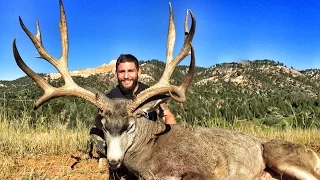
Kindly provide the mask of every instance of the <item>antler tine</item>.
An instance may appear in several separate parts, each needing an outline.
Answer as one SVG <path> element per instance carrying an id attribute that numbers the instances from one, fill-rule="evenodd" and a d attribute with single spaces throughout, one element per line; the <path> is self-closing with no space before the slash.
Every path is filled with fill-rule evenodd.
<path id="1" fill-rule="evenodd" d="M 185 39 L 184 44 L 179 54 L 173 59 L 173 53 L 174 45 L 176 34 L 174 22 L 173 13 L 171 3 L 169 3 L 170 9 L 170 17 L 169 26 L 167 48 L 167 52 L 166 67 L 162 76 L 160 80 L 158 81 L 164 82 L 168 82 L 173 72 L 176 67 L 189 53 L 191 46 L 191 42 L 193 38 L 195 30 L 196 22 L 193 14 L 191 10 L 188 10 L 187 9 L 184 26 L 185 35 Z M 192 19 L 192 24 L 189 32 L 188 27 L 188 12 L 190 11 L 190 12 Z"/>
<path id="2" fill-rule="evenodd" d="M 168 82 L 173 72 L 176 67 L 189 53 L 191 46 L 191 42 L 193 38 L 195 32 L 196 22 L 193 14 L 191 10 L 188 10 L 186 14 L 185 27 L 185 38 L 183 46 L 181 50 L 177 56 L 174 59 L 170 60 L 167 59 L 166 67 L 160 80 L 158 81 L 163 82 Z M 189 32 L 188 30 L 188 11 L 189 11 L 192 18 L 192 24 Z M 169 34 L 168 36 L 168 41 L 172 41 L 170 40 L 169 39 Z"/>
<path id="3" fill-rule="evenodd" d="M 192 46 L 191 44 L 190 56 L 191 54 L 191 59 L 188 72 L 183 82 L 177 89 L 175 86 L 173 91 L 169 91 L 170 96 L 176 101 L 179 102 L 184 102 L 186 99 L 185 95 L 186 91 L 194 76 L 196 70 L 195 63 L 195 57 L 194 50 Z"/>
<path id="4" fill-rule="evenodd" d="M 66 18 L 64 8 L 61 0 L 60 1 L 60 24 L 59 22 L 62 47 L 62 54 L 59 60 L 55 58 L 50 54 L 47 52 L 43 45 L 41 35 L 40 26 L 38 20 L 36 23 L 37 30 L 37 34 L 35 35 L 34 35 L 27 29 L 22 20 L 19 16 L 19 21 L 21 26 L 25 32 L 31 40 L 34 45 L 39 53 L 40 56 L 36 58 L 41 58 L 46 60 L 54 66 L 60 73 L 65 81 L 66 85 L 68 83 L 73 83 L 71 76 L 68 71 L 67 65 L 68 47 L 68 35 L 67 31 Z"/>
<path id="5" fill-rule="evenodd" d="M 189 26 L 188 28 L 188 22 L 189 18 L 188 20 L 189 15 L 188 14 L 189 10 L 186 11 L 186 16 L 184 25 L 185 25 L 184 29 L 185 33 L 185 38 L 187 38 L 187 36 L 189 33 L 189 28 L 188 30 Z M 191 51 L 190 50 L 188 55 L 191 55 Z"/>
<path id="6" fill-rule="evenodd" d="M 191 10 L 189 10 L 190 14 L 192 18 L 192 22 L 191 27 L 189 33 L 186 29 L 185 31 L 185 35 L 186 33 L 184 44 L 178 55 L 176 56 L 172 62 L 173 71 L 178 64 L 188 55 L 191 48 L 191 44 L 195 31 L 196 26 L 196 22 L 193 14 Z M 187 11 L 185 24 L 185 28 L 188 27 L 188 11 Z M 173 72 L 171 72 L 170 77 L 172 73 Z"/>
<path id="7" fill-rule="evenodd" d="M 173 59 L 172 56 L 175 38 L 175 33 L 173 17 L 172 9 L 171 4 L 169 4 L 170 8 L 170 14 L 169 27 L 167 47 L 167 57 L 166 66 L 162 76 L 156 84 L 137 95 L 136 99 L 132 103 L 127 106 L 127 110 L 130 112 L 134 112 L 139 106 L 141 104 L 150 98 L 156 95 L 161 94 L 169 94 L 175 100 L 179 102 L 185 102 L 185 92 L 188 86 L 191 82 L 195 72 L 195 58 L 194 51 L 191 44 L 195 31 L 196 23 L 194 16 L 191 10 L 189 10 L 192 20 L 190 31 L 188 33 L 188 11 L 187 11 L 185 23 L 185 40 L 182 48 L 178 55 Z M 188 72 L 182 84 L 179 86 L 170 85 L 169 81 L 172 74 L 177 65 L 191 52 L 191 60 Z"/>
<path id="8" fill-rule="evenodd" d="M 42 58 L 46 60 L 56 68 L 60 73 L 65 82 L 64 86 L 57 88 L 52 86 L 44 79 L 36 73 L 29 68 L 24 62 L 21 57 L 16 46 L 16 41 L 14 38 L 13 45 L 13 52 L 17 65 L 30 77 L 44 90 L 44 95 L 37 100 L 34 105 L 34 109 L 36 109 L 42 105 L 42 104 L 51 99 L 63 96 L 74 96 L 79 97 L 88 101 L 92 103 L 102 110 L 107 110 L 111 108 L 112 101 L 103 95 L 103 93 L 95 93 L 81 87 L 76 84 L 73 80 L 69 72 L 67 67 L 68 53 L 68 40 L 66 20 L 65 12 L 63 7 L 62 0 L 59 1 L 60 5 L 60 29 L 62 48 L 62 53 L 60 59 L 58 60 L 51 56 L 45 49 L 42 43 L 41 36 L 40 28 L 38 20 L 36 24 L 37 28 L 37 34 L 33 35 L 26 27 L 23 22 L 19 16 L 20 25 L 31 40 L 36 48 L 40 55 L 39 58 Z"/>
<path id="9" fill-rule="evenodd" d="M 169 20 L 168 34 L 167 41 L 167 52 L 166 61 L 168 65 L 173 59 L 173 53 L 174 47 L 176 36 L 176 31 L 175 29 L 174 18 L 171 4 L 169 1 L 169 9 L 170 13 Z"/>
<path id="10" fill-rule="evenodd" d="M 189 9 L 188 11 L 187 9 L 186 14 L 184 26 L 185 35 L 185 39 L 189 33 L 189 31 L 188 27 L 189 29 L 188 24 L 188 13 Z"/>
<path id="11" fill-rule="evenodd" d="M 62 2 L 62 0 L 59 0 L 60 8 L 60 19 L 59 26 L 61 37 L 62 52 L 60 60 L 61 62 L 64 66 L 68 73 L 67 65 L 68 53 L 68 35 L 66 19 L 65 11 Z"/>
<path id="12" fill-rule="evenodd" d="M 54 87 L 53 87 L 50 85 L 41 77 L 33 71 L 25 64 L 20 55 L 17 49 L 16 44 L 16 39 L 14 39 L 13 44 L 13 49 L 14 57 L 18 66 L 30 77 L 37 83 L 39 87 L 43 89 L 45 92 L 45 93 L 39 100 L 35 102 L 34 107 L 34 109 L 36 109 L 40 106 L 51 96 L 52 92 L 54 92 Z"/>

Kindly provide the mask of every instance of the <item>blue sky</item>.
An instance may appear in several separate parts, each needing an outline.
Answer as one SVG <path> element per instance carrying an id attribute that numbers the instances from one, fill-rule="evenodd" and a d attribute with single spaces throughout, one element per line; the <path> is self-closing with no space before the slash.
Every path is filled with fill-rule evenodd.
<path id="1" fill-rule="evenodd" d="M 281 62 L 288 66 L 299 70 L 313 68 L 320 68 L 320 1 L 304 0 L 254 0 L 172 0 L 177 34 L 175 49 L 175 55 L 179 52 L 183 42 L 183 26 L 186 10 L 191 9 L 196 17 L 197 23 L 196 31 L 193 42 L 196 55 L 196 66 L 209 67 L 217 63 L 228 62 L 240 62 L 244 60 L 269 59 Z M 72 70 L 96 67 L 117 58 L 121 53 L 130 53 L 134 55 L 140 60 L 156 59 L 165 61 L 167 33 L 169 14 L 168 1 L 161 0 L 155 1 L 132 0 L 128 1 L 94 0 L 95 1 L 64 0 L 69 36 L 69 69 Z M 59 0 L 12 0 L 10 1 L 1 1 L 0 20 L 1 24 L 0 31 L 0 80 L 12 80 L 25 75 L 15 63 L 12 52 L 12 42 L 15 37 L 19 51 L 23 59 L 35 72 L 42 73 L 57 72 L 46 60 L 34 58 L 38 53 L 29 39 L 20 27 L 18 17 L 21 16 L 25 24 L 31 32 L 36 33 L 35 21 L 39 20 L 44 47 L 54 56 L 60 57 L 61 50 L 59 29 L 58 25 L 59 19 Z M 181 64 L 188 64 L 190 58 L 186 58 Z"/>

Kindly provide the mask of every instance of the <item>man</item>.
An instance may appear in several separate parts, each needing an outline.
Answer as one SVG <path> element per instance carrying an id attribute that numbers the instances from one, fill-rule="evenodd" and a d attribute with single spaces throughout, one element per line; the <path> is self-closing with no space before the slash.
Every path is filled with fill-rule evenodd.
<path id="1" fill-rule="evenodd" d="M 139 66 L 138 61 L 133 55 L 129 54 L 121 54 L 116 63 L 116 69 L 115 74 L 117 78 L 118 82 L 118 85 L 107 94 L 108 99 L 109 98 L 121 98 L 132 99 L 141 92 L 147 88 L 148 88 L 148 86 L 140 82 L 138 82 L 138 79 L 141 74 L 141 70 Z M 166 124 L 176 124 L 176 122 L 174 116 L 168 108 L 166 104 L 162 103 L 160 106 L 163 111 L 163 119 Z M 148 119 L 152 120 L 156 120 L 156 116 Z"/>
<path id="2" fill-rule="evenodd" d="M 115 75 L 118 81 L 118 85 L 110 91 L 107 95 L 108 98 L 119 98 L 132 99 L 141 92 L 150 87 L 138 81 L 139 77 L 141 74 L 141 70 L 139 66 L 138 60 L 133 55 L 129 54 L 121 54 L 117 60 L 116 65 Z M 176 124 L 175 117 L 169 109 L 166 103 L 160 103 L 161 113 L 157 114 L 155 111 L 150 113 L 146 116 L 151 120 L 156 121 L 158 116 L 160 116 L 166 124 Z M 96 128 L 92 128 L 89 135 L 97 135 L 103 139 L 104 139 L 104 135 L 103 135 L 101 119 L 102 117 L 98 114 L 95 120 L 95 124 Z M 107 165 L 105 156 L 102 154 L 105 154 L 105 149 L 102 149 L 101 145 L 99 149 L 103 151 L 98 155 L 100 156 L 99 163 L 99 168 L 102 168 Z M 103 144 L 101 140 L 100 140 L 100 144 Z"/>

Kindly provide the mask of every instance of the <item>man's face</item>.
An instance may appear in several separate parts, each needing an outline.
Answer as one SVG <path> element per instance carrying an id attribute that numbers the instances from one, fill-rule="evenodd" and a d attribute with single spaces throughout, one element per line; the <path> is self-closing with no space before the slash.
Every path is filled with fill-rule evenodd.
<path id="1" fill-rule="evenodd" d="M 116 74 L 118 81 L 118 83 L 122 91 L 129 93 L 132 93 L 136 91 L 138 87 L 137 85 L 138 81 L 138 77 L 140 76 L 140 70 L 138 70 L 133 62 L 125 62 L 119 64 L 117 70 L 116 69 Z"/>

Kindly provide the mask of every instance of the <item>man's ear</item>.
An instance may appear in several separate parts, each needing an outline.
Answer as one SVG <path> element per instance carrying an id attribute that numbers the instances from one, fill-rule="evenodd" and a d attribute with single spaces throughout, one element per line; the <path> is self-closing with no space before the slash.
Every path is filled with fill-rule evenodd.
<path id="1" fill-rule="evenodd" d="M 142 72 L 141 68 L 139 68 L 138 71 L 138 78 L 139 78 Z"/>
<path id="2" fill-rule="evenodd" d="M 118 79 L 117 74 L 117 70 L 114 70 L 113 72 L 114 76 Z"/>

